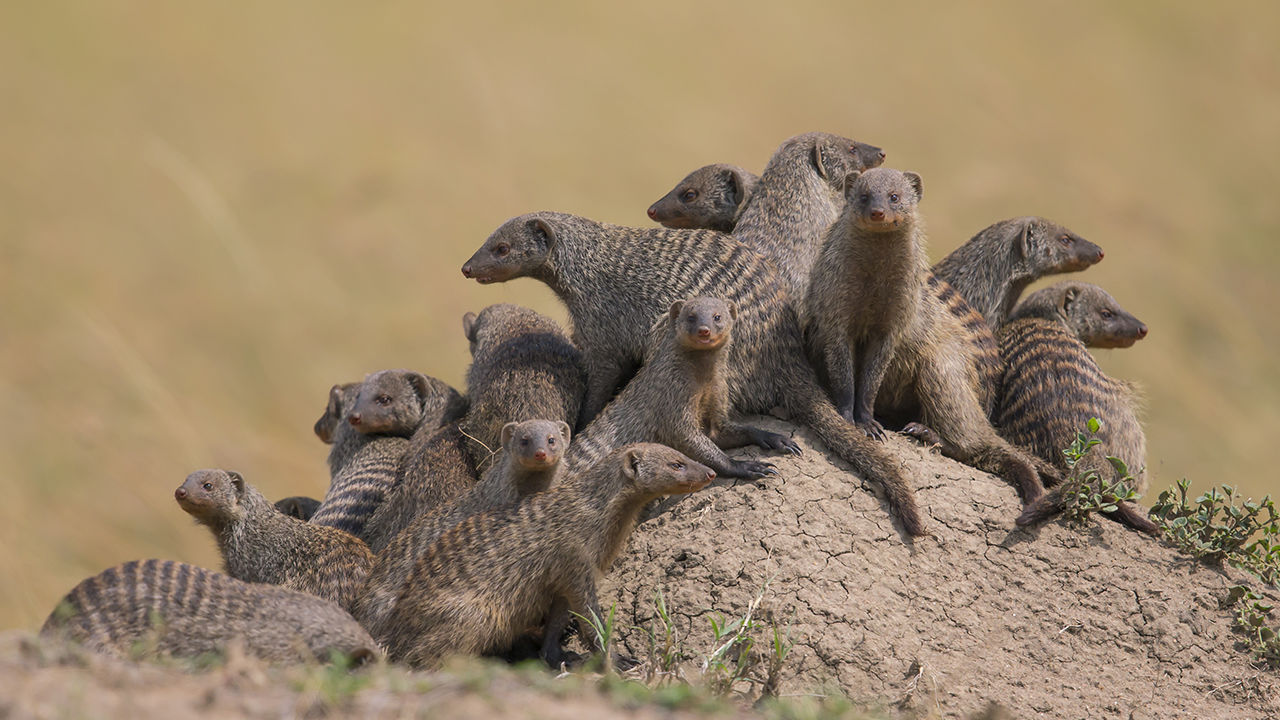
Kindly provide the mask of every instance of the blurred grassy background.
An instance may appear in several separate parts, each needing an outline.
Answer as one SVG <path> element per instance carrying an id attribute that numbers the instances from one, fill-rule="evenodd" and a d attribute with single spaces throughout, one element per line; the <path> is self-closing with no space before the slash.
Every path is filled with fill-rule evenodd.
<path id="1" fill-rule="evenodd" d="M 938 258 L 992 221 L 1020 214 L 1048 215 L 1104 246 L 1107 260 L 1080 277 L 1101 284 L 1153 328 L 1151 336 L 1131 350 L 1103 353 L 1107 370 L 1146 386 L 1150 466 L 1156 490 L 1186 475 L 1197 484 L 1236 482 L 1255 495 L 1279 490 L 1268 453 L 1280 430 L 1277 297 L 1280 141 L 1280 3 L 999 2 L 980 10 L 944 3 L 673 3 L 625 5 L 551 2 L 514 6 L 393 2 L 7 3 L 0 5 L 0 453 L 0 627 L 38 625 L 59 596 L 81 578 L 122 560 L 159 555 L 216 567 L 212 539 L 175 506 L 171 492 L 192 469 L 235 467 L 271 497 L 324 493 L 326 448 L 310 432 L 331 384 L 386 367 L 414 367 L 460 385 L 468 357 L 459 317 L 492 302 L 516 301 L 564 318 L 555 298 L 530 280 L 483 288 L 460 277 L 459 266 L 499 223 L 520 212 L 551 208 L 624 224 L 647 225 L 644 209 L 694 166 L 725 160 L 759 171 L 781 139 L 810 129 L 836 132 L 885 147 L 890 166 L 922 172 L 933 254 Z"/>

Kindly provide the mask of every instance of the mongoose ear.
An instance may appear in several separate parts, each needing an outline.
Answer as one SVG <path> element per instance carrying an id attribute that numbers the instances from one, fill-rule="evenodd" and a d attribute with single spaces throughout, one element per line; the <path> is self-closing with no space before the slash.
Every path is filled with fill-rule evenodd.
<path id="1" fill-rule="evenodd" d="M 1065 316 L 1069 315 L 1076 300 L 1079 292 L 1078 288 L 1074 287 L 1069 287 L 1064 291 L 1061 307 L 1062 314 Z"/>
<path id="2" fill-rule="evenodd" d="M 413 389 L 419 400 L 419 405 L 422 405 L 430 392 L 430 384 L 428 378 L 421 373 L 413 371 L 405 371 L 404 375 L 406 380 Z"/>
<path id="3" fill-rule="evenodd" d="M 669 309 L 668 314 L 672 322 L 676 321 L 684 305 L 684 300 L 678 300 L 673 302 Z"/>
<path id="4" fill-rule="evenodd" d="M 921 176 L 915 172 L 907 171 L 903 173 L 903 175 L 914 190 L 918 201 L 923 198 L 922 180 Z"/>
<path id="5" fill-rule="evenodd" d="M 501 446 L 507 446 L 513 436 L 515 431 L 518 426 L 518 422 L 507 422 L 502 428 L 500 438 Z"/>
<path id="6" fill-rule="evenodd" d="M 475 325 L 477 317 L 474 312 L 466 312 L 463 317 L 463 327 L 465 336 L 472 342 L 476 341 L 475 332 Z"/>
<path id="7" fill-rule="evenodd" d="M 342 401 L 343 401 L 343 385 L 333 385 L 330 390 L 326 414 L 333 417 L 340 417 L 343 413 Z"/>
<path id="8" fill-rule="evenodd" d="M 572 431 L 568 423 L 562 421 L 558 421 L 557 426 L 564 442 L 567 444 L 571 442 Z"/>
<path id="9" fill-rule="evenodd" d="M 734 206 L 740 206 L 745 198 L 745 182 L 738 170 L 734 169 L 728 169 L 723 171 L 727 175 L 726 182 L 729 192 L 729 198 Z"/>
<path id="10" fill-rule="evenodd" d="M 821 140 L 817 140 L 813 147 L 811 160 L 820 177 L 826 180 L 830 179 L 827 167 L 824 161 L 823 144 Z"/>
<path id="11" fill-rule="evenodd" d="M 855 183 L 858 177 L 862 174 L 862 170 L 854 170 L 846 175 L 843 186 L 846 199 L 849 199 L 852 194 Z"/>
<path id="12" fill-rule="evenodd" d="M 230 479 L 233 489 L 238 496 L 243 494 L 245 485 L 244 479 L 239 472 L 227 470 L 226 473 Z"/>
<path id="13" fill-rule="evenodd" d="M 634 480 L 638 477 L 639 468 L 643 453 L 640 448 L 633 448 L 624 453 L 623 472 L 625 476 Z"/>
<path id="14" fill-rule="evenodd" d="M 1021 258 L 1024 259 L 1031 257 L 1032 253 L 1031 242 L 1034 225 L 1034 221 L 1029 219 L 1022 224 L 1018 237 L 1017 243 Z"/>
<path id="15" fill-rule="evenodd" d="M 737 320 L 738 314 L 737 303 L 733 301 L 726 301 L 729 311 L 731 319 L 735 321 Z"/>
<path id="16" fill-rule="evenodd" d="M 543 243 L 547 249 L 554 245 L 557 239 L 555 231 L 549 223 L 541 219 L 533 219 L 530 224 L 530 229 Z"/>

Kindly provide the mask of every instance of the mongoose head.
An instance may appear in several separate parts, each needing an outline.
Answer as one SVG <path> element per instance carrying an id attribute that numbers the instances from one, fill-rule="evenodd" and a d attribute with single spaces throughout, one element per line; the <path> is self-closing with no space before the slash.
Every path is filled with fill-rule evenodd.
<path id="1" fill-rule="evenodd" d="M 543 420 L 539 419 L 520 422 L 509 422 L 501 430 L 501 440 L 504 451 L 526 471 L 545 471 L 556 466 L 570 444 L 571 430 L 568 424 L 562 421 Z"/>
<path id="2" fill-rule="evenodd" d="M 998 223 L 989 229 L 1002 233 L 1011 245 L 1014 253 L 1027 267 L 1031 275 L 1038 278 L 1047 275 L 1081 271 L 1102 260 L 1104 253 L 1100 247 L 1066 228 L 1042 217 L 1021 217 Z"/>
<path id="3" fill-rule="evenodd" d="M 474 360 L 480 354 L 495 352 L 505 352 L 511 349 L 505 345 L 513 338 L 524 335 L 560 332 L 558 326 L 551 320 L 531 309 L 510 303 L 499 303 L 485 307 L 479 314 L 471 312 L 465 313 L 463 319 L 463 328 L 470 345 L 470 350 Z"/>
<path id="4" fill-rule="evenodd" d="M 673 302 L 668 312 L 668 317 L 678 345 L 686 350 L 697 351 L 718 350 L 725 346 L 730 339 L 732 326 L 737 317 L 736 304 L 718 298 L 704 297 L 696 297 L 691 299 Z"/>
<path id="5" fill-rule="evenodd" d="M 781 163 L 806 165 L 822 179 L 837 190 L 844 189 L 848 174 L 877 167 L 885 160 L 885 152 L 880 148 L 829 133 L 813 132 L 792 137 L 783 143 L 770 161 L 770 165 Z"/>
<path id="6" fill-rule="evenodd" d="M 665 495 L 691 493 L 703 488 L 715 479 L 716 471 L 689 458 L 682 453 L 669 447 L 653 443 L 636 443 L 622 449 L 622 470 L 623 494 L 639 496 L 647 500 Z"/>
<path id="7" fill-rule="evenodd" d="M 669 192 L 649 207 L 647 213 L 651 219 L 669 228 L 686 229 L 707 229 L 730 233 L 736 224 L 737 217 L 759 181 L 759 177 L 739 167 L 726 164 L 714 164 L 697 169 L 684 178 Z"/>
<path id="8" fill-rule="evenodd" d="M 482 284 L 502 282 L 515 278 L 529 276 L 547 262 L 552 248 L 557 240 L 557 233 L 551 217 L 535 213 L 511 219 L 498 228 L 462 267 L 462 274 Z"/>
<path id="9" fill-rule="evenodd" d="M 361 383 L 348 383 L 340 385 L 335 385 L 330 389 L 328 402 L 325 412 L 316 422 L 314 426 L 314 432 L 325 444 L 332 444 L 334 440 L 334 433 L 341 423 L 345 422 L 348 410 L 354 402 Z"/>
<path id="10" fill-rule="evenodd" d="M 1067 281 L 1036 291 L 1025 298 L 1015 310 L 1011 318 L 1036 317 L 1058 321 L 1070 329 L 1085 346 L 1097 348 L 1128 348 L 1148 334 L 1147 326 L 1122 308 L 1109 293 L 1096 285 Z"/>
<path id="11" fill-rule="evenodd" d="M 246 492 L 246 484 L 239 472 L 217 469 L 203 469 L 190 474 L 174 494 L 179 506 L 199 523 L 216 528 L 238 520 L 244 513 L 242 500 Z"/>
<path id="12" fill-rule="evenodd" d="M 917 206 L 922 196 L 922 179 L 918 174 L 886 168 L 874 168 L 866 171 L 851 173 L 845 187 L 846 208 L 845 213 L 851 216 L 854 225 L 860 229 L 873 232 L 890 232 L 914 221 Z"/>
<path id="13" fill-rule="evenodd" d="M 463 400 L 455 389 L 438 380 L 410 370 L 385 370 L 368 375 L 362 383 L 346 417 L 348 423 L 362 433 L 408 437 L 427 420 L 435 426 L 456 418 L 456 406 Z"/>

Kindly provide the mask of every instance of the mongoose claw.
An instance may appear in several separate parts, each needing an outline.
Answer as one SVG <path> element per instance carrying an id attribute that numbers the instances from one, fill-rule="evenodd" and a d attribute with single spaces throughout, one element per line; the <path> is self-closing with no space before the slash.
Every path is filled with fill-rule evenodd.
<path id="1" fill-rule="evenodd" d="M 726 473 L 726 475 L 748 479 L 759 479 L 768 476 L 776 476 L 779 474 L 775 466 L 770 463 L 757 461 L 743 461 L 734 463 L 731 473 Z"/>
<path id="2" fill-rule="evenodd" d="M 903 427 L 902 433 L 913 438 L 927 446 L 941 445 L 941 438 L 939 434 L 931 428 L 919 422 L 912 422 Z"/>
<path id="3" fill-rule="evenodd" d="M 792 439 L 788 436 L 776 433 L 763 433 L 761 439 L 758 445 L 764 449 L 780 452 L 787 452 L 793 455 L 798 456 L 802 454 L 800 446 Z"/>
<path id="4" fill-rule="evenodd" d="M 615 671 L 624 672 L 636 667 L 640 664 L 638 660 L 630 656 L 622 654 L 615 654 L 613 658 Z"/>
<path id="5" fill-rule="evenodd" d="M 887 436 L 882 425 L 874 419 L 859 421 L 856 424 L 867 436 L 874 440 L 882 442 L 886 440 Z"/>

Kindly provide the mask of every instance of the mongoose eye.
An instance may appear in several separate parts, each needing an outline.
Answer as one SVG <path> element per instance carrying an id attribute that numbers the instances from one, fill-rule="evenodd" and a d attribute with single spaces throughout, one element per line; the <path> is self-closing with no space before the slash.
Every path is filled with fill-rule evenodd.
<path id="1" fill-rule="evenodd" d="M 504 257 L 509 254 L 511 248 L 510 248 L 509 244 L 501 243 L 494 247 L 493 254 L 498 257 Z"/>
<path id="2" fill-rule="evenodd" d="M 1110 319 L 1115 315 L 1112 311 L 1104 308 L 1100 312 L 1101 316 L 1105 319 Z"/>
<path id="3" fill-rule="evenodd" d="M 213 485 L 209 482 L 204 482 L 202 485 L 202 489 L 206 491 L 212 491 L 213 487 Z"/>
<path id="4" fill-rule="evenodd" d="M 683 192 L 680 197 L 683 202 L 691 202 L 696 199 L 698 194 L 695 189 L 690 188 Z"/>
<path id="5" fill-rule="evenodd" d="M 380 395 L 375 398 L 375 402 L 379 405 L 384 406 L 391 404 L 392 400 L 391 396 L 385 395 Z"/>
<path id="6" fill-rule="evenodd" d="M 677 461 L 670 463 L 670 467 L 676 470 L 684 470 L 686 465 L 682 462 Z"/>
<path id="7" fill-rule="evenodd" d="M 1072 239 L 1069 235 L 1064 235 L 1059 238 L 1059 242 L 1064 246 L 1068 246 L 1072 243 Z"/>
<path id="8" fill-rule="evenodd" d="M 715 314 L 714 314 L 713 318 L 716 323 L 721 322 L 722 318 L 721 314 L 717 313 Z"/>
<path id="9" fill-rule="evenodd" d="M 890 196 L 890 201 L 895 203 L 899 201 L 899 195 L 896 193 L 891 193 Z"/>
<path id="10" fill-rule="evenodd" d="M 525 447 L 529 445 L 529 438 L 525 437 L 520 439 L 520 443 L 522 447 Z"/>
<path id="11" fill-rule="evenodd" d="M 869 201 L 869 194 L 864 193 L 862 194 L 861 194 L 859 198 L 861 202 L 865 203 Z"/>

